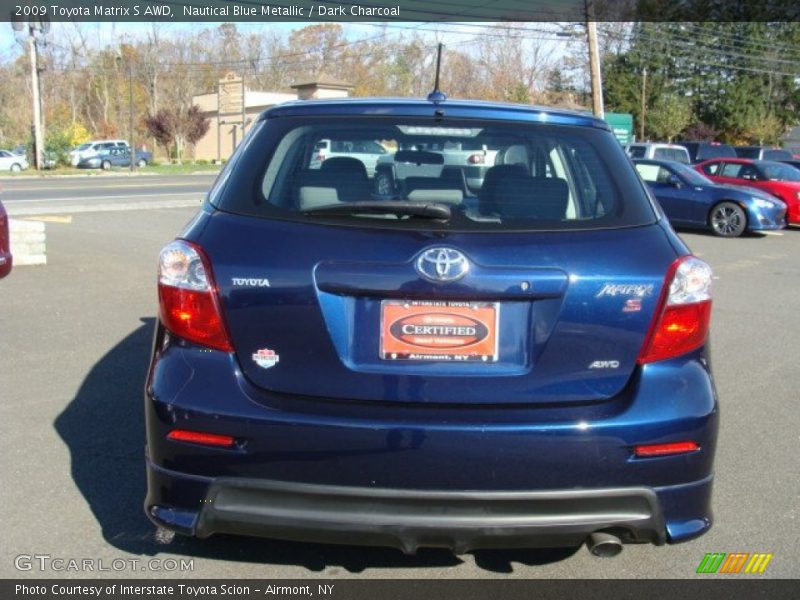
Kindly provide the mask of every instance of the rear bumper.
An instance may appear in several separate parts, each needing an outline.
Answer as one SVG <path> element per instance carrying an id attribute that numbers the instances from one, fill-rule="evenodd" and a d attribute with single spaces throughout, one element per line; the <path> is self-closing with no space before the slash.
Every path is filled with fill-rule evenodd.
<path id="1" fill-rule="evenodd" d="M 12 268 L 13 260 L 12 256 L 9 251 L 7 254 L 0 250 L 0 278 L 4 277 L 9 274 Z"/>
<path id="2" fill-rule="evenodd" d="M 188 535 L 207 536 L 216 533 L 238 533 L 296 540 L 394 546 L 410 552 L 418 546 L 444 546 L 459 551 L 472 548 L 576 545 L 594 531 L 612 529 L 625 540 L 674 543 L 703 534 L 711 525 L 711 486 L 718 420 L 716 396 L 703 349 L 681 358 L 641 367 L 621 395 L 604 402 L 557 406 L 430 406 L 340 401 L 269 394 L 252 386 L 237 367 L 234 356 L 173 343 L 158 348 L 145 394 L 148 449 L 148 494 L 144 509 L 154 522 Z M 235 436 L 234 448 L 214 448 L 166 439 L 174 428 Z M 634 457 L 633 445 L 694 440 L 701 448 L 689 454 L 648 458 Z"/>
<path id="3" fill-rule="evenodd" d="M 676 494 L 701 505 L 707 505 L 711 486 L 711 478 L 686 486 L 656 490 L 643 487 L 532 491 L 527 492 L 437 491 L 357 488 L 238 478 L 194 479 L 150 465 L 147 478 L 151 492 L 146 503 L 147 515 L 157 524 L 185 534 L 206 537 L 216 533 L 247 534 L 287 540 L 394 547 L 411 554 L 421 547 L 443 547 L 461 553 L 474 549 L 502 547 L 555 547 L 580 545 L 593 531 L 610 531 L 629 542 L 648 542 L 659 545 L 679 539 L 670 533 L 661 507 Z M 198 486 L 206 490 L 197 510 L 180 510 L 157 503 L 152 490 L 177 485 Z M 685 539 L 703 533 L 711 524 L 710 516 L 678 532 Z"/>

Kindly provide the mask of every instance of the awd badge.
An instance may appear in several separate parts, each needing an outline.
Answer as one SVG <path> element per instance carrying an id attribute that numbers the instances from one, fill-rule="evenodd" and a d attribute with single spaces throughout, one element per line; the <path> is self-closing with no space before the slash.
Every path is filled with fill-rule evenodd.
<path id="1" fill-rule="evenodd" d="M 253 361 L 259 366 L 265 369 L 271 368 L 279 362 L 279 355 L 274 350 L 268 349 L 259 349 L 256 353 L 252 354 Z"/>

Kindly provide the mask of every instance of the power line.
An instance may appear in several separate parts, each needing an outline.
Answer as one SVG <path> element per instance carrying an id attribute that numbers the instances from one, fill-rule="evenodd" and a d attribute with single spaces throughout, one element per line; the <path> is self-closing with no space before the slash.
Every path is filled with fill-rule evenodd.
<path id="1" fill-rule="evenodd" d="M 636 39 L 652 44 L 649 48 L 636 47 L 636 52 L 651 58 L 664 58 L 664 53 L 653 49 L 653 45 L 663 45 L 676 46 L 680 49 L 695 52 L 701 51 L 703 55 L 695 58 L 697 64 L 713 67 L 757 73 L 767 73 L 780 76 L 793 77 L 800 75 L 800 61 L 788 61 L 784 60 L 772 61 L 767 57 L 750 55 L 716 49 L 711 47 L 700 46 L 693 44 L 689 44 L 679 39 L 672 38 L 667 34 L 649 34 L 641 31 L 635 34 Z M 717 60 L 742 58 L 751 61 L 765 63 L 773 63 L 773 68 L 777 69 L 782 65 L 799 68 L 797 72 L 790 72 L 745 66 L 731 62 L 723 63 L 709 60 L 708 55 Z M 620 37 L 604 32 L 605 37 L 623 41 Z"/>

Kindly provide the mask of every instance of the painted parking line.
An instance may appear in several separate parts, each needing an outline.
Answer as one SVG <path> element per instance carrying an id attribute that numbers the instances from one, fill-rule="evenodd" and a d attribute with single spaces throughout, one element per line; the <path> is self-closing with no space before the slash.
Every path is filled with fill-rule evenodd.
<path id="1" fill-rule="evenodd" d="M 23 217 L 22 221 L 23 220 L 32 221 L 37 221 L 51 223 L 67 224 L 71 224 L 73 219 L 72 216 L 67 215 L 63 216 L 59 215 L 41 215 L 43 216 L 31 217 Z"/>
<path id="2" fill-rule="evenodd" d="M 102 201 L 106 200 L 123 199 L 151 198 L 153 197 L 164 198 L 184 196 L 194 196 L 203 195 L 205 192 L 193 191 L 192 192 L 160 193 L 139 194 L 107 195 L 101 195 L 85 198 L 71 196 L 67 197 L 29 199 L 11 199 L 3 200 L 6 207 L 13 206 L 20 206 L 28 204 L 54 202 L 79 202 L 87 200 L 95 200 Z M 54 212 L 51 208 L 49 212 Z"/>
<path id="3" fill-rule="evenodd" d="M 98 203 L 74 205 L 63 205 L 56 208 L 52 207 L 7 207 L 8 214 L 13 217 L 22 216 L 51 215 L 55 212 L 66 214 L 97 212 L 110 212 L 144 210 L 183 208 L 191 207 L 199 208 L 203 197 L 197 197 L 193 199 L 170 201 L 163 201 L 116 203 Z"/>
<path id="4" fill-rule="evenodd" d="M 775 236 L 782 236 L 785 234 L 779 231 L 762 231 L 758 233 L 760 233 L 764 235 Z"/>

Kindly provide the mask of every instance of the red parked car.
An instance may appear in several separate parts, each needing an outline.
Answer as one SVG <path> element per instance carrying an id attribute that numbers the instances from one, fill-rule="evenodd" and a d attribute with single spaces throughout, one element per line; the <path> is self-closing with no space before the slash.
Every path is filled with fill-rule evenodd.
<path id="1" fill-rule="evenodd" d="M 765 191 L 777 197 L 785 202 L 787 206 L 787 223 L 800 225 L 800 170 L 786 164 L 774 161 L 726 158 L 722 159 L 716 158 L 696 164 L 694 168 L 717 183 L 751 187 Z"/>
<path id="2" fill-rule="evenodd" d="M 10 252 L 10 246 L 9 225 L 8 218 L 2 203 L 0 201 L 0 278 L 5 277 L 11 271 L 12 265 L 12 256 Z"/>

